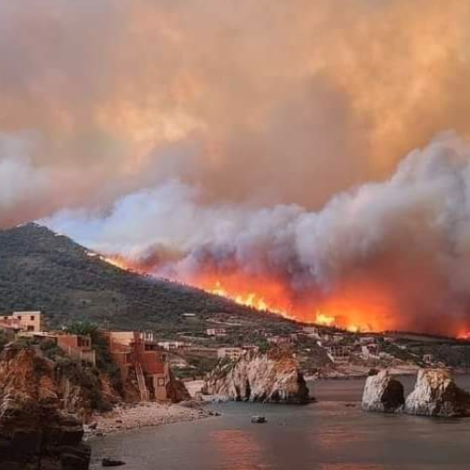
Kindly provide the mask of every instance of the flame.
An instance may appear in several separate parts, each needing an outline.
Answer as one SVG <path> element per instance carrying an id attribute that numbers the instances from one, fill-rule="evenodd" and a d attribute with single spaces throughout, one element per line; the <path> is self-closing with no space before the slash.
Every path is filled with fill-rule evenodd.
<path id="1" fill-rule="evenodd" d="M 111 265 L 123 270 L 127 270 L 129 271 L 131 270 L 126 262 L 119 257 L 115 256 L 111 257 L 102 257 L 102 260 Z"/>
<path id="2" fill-rule="evenodd" d="M 318 299 L 312 298 L 305 300 L 294 299 L 289 288 L 279 281 L 242 275 L 238 273 L 234 273 L 220 277 L 206 275 L 195 280 L 193 284 L 209 293 L 227 298 L 239 304 L 263 311 L 267 311 L 281 315 L 287 318 L 318 325 L 344 329 L 353 333 L 371 331 L 382 331 L 391 327 L 389 321 L 392 308 L 384 298 L 370 290 L 358 287 L 326 299 Z"/>
<path id="3" fill-rule="evenodd" d="M 148 273 L 143 269 L 136 263 L 131 262 L 125 258 L 119 255 L 111 255 L 107 256 L 103 255 L 98 255 L 99 259 L 119 269 L 126 271 L 140 274 L 144 275 Z"/>
<path id="4" fill-rule="evenodd" d="M 238 304 L 258 310 L 274 313 L 290 319 L 312 324 L 329 327 L 337 327 L 354 333 L 391 330 L 396 328 L 394 321 L 394 305 L 390 298 L 373 286 L 364 284 L 354 283 L 334 294 L 321 298 L 306 294 L 303 298 L 299 298 L 294 295 L 292 289 L 281 280 L 258 276 L 249 275 L 238 272 L 215 274 L 206 272 L 189 280 L 188 284 L 201 289 L 211 294 L 223 297 L 231 300 Z M 102 260 L 120 269 L 141 274 L 148 274 L 149 270 L 135 262 L 130 261 L 119 255 L 97 255 Z M 180 282 L 180 278 L 174 280 Z"/>
<path id="5" fill-rule="evenodd" d="M 319 312 L 317 312 L 315 319 L 315 323 L 319 325 L 328 326 L 332 326 L 336 323 L 336 318 L 333 316 L 329 315 Z"/>
<path id="6" fill-rule="evenodd" d="M 276 306 L 268 301 L 262 296 L 254 292 L 247 292 L 237 293 L 229 292 L 223 285 L 221 281 L 216 281 L 214 288 L 205 288 L 204 290 L 209 293 L 230 299 L 238 304 L 262 311 L 268 311 L 279 314 L 286 317 L 290 317 L 288 311 L 277 308 Z"/>

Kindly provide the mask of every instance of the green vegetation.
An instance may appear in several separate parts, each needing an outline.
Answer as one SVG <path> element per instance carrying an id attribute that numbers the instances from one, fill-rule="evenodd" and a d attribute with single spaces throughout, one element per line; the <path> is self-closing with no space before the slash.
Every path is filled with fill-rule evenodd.
<path id="1" fill-rule="evenodd" d="M 235 316 L 252 325 L 251 331 L 256 331 L 269 325 L 282 331 L 294 329 L 295 324 L 277 316 L 253 311 L 222 298 L 208 294 L 200 290 L 163 280 L 158 280 L 122 270 L 109 264 L 66 237 L 57 235 L 45 228 L 32 223 L 13 229 L 0 232 L 0 313 L 8 313 L 15 310 L 42 310 L 45 314 L 50 328 L 58 328 L 80 322 L 89 322 L 101 326 L 105 324 L 115 329 L 143 329 L 156 330 L 160 336 L 171 337 L 181 330 L 200 334 L 205 330 L 207 318 Z M 187 312 L 197 313 L 196 319 L 186 320 L 181 315 Z"/>

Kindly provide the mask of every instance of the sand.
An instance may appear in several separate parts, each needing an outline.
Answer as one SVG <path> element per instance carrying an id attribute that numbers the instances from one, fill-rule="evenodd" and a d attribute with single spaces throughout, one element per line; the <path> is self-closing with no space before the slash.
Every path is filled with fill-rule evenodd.
<path id="1" fill-rule="evenodd" d="M 181 422 L 187 422 L 214 416 L 213 412 L 204 409 L 198 406 L 191 407 L 174 404 L 165 404 L 153 402 L 134 405 L 125 405 L 117 407 L 112 411 L 104 414 L 94 415 L 89 424 L 85 426 L 86 437 L 103 436 L 119 432 L 134 430 L 146 427 L 157 426 Z"/>

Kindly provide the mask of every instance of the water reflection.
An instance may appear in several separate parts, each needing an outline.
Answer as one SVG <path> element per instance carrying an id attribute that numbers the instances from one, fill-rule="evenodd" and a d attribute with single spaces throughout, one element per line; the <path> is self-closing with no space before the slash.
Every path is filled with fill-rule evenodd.
<path id="1" fill-rule="evenodd" d="M 210 438 L 215 446 L 220 457 L 219 462 L 221 469 L 238 470 L 252 470 L 255 468 L 266 468 L 261 465 L 262 461 L 262 454 L 258 443 L 253 435 L 247 432 L 239 430 L 219 430 L 211 433 Z"/>
<path id="2" fill-rule="evenodd" d="M 341 447 L 347 444 L 351 444 L 360 441 L 361 439 L 358 433 L 353 431 L 352 427 L 335 426 L 337 427 L 330 427 L 326 428 L 323 432 L 315 435 L 316 442 L 326 451 L 334 452 L 336 448 Z M 375 470 L 374 468 L 371 470 Z"/>
<path id="3" fill-rule="evenodd" d="M 352 464 L 346 463 L 348 464 L 340 463 L 331 464 L 322 464 L 318 470 L 384 470 L 387 468 L 381 465 L 359 464 Z"/>

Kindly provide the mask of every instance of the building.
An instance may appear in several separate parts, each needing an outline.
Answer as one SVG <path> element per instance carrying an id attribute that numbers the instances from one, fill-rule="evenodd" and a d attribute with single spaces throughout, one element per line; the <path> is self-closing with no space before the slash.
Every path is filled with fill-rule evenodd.
<path id="1" fill-rule="evenodd" d="M 196 319 L 197 317 L 198 316 L 194 313 L 184 313 L 180 316 L 184 319 Z"/>
<path id="2" fill-rule="evenodd" d="M 217 358 L 218 356 L 218 349 L 216 348 L 212 348 L 201 346 L 188 346 L 190 347 L 185 347 L 184 350 L 185 354 L 195 356 L 210 358 Z"/>
<path id="3" fill-rule="evenodd" d="M 292 346 L 293 342 L 292 338 L 289 336 L 274 336 L 267 339 L 268 343 L 273 344 L 279 347 L 288 347 Z"/>
<path id="4" fill-rule="evenodd" d="M 96 352 L 92 348 L 91 336 L 89 336 L 70 334 L 61 334 L 54 337 L 57 345 L 63 351 L 71 358 L 75 360 L 84 361 L 96 366 Z"/>
<path id="5" fill-rule="evenodd" d="M 235 361 L 239 359 L 245 352 L 245 350 L 241 348 L 235 347 L 223 347 L 218 349 L 217 354 L 218 359 L 228 359 L 232 361 Z"/>
<path id="6" fill-rule="evenodd" d="M 329 345 L 331 346 L 326 347 L 327 353 L 332 362 L 337 363 L 348 362 L 350 357 L 351 348 L 347 346 L 333 345 Z"/>
<path id="7" fill-rule="evenodd" d="M 227 333 L 225 329 L 221 328 L 211 328 L 206 330 L 206 334 L 207 336 L 218 337 L 225 337 Z"/>
<path id="8" fill-rule="evenodd" d="M 303 327 L 303 333 L 307 335 L 307 336 L 317 340 L 321 339 L 321 333 L 318 327 L 313 326 Z"/>
<path id="9" fill-rule="evenodd" d="M 21 331 L 17 333 L 17 337 L 30 338 L 38 343 L 43 342 L 51 342 L 55 344 L 69 357 L 74 360 L 87 362 L 96 367 L 96 353 L 92 347 L 92 341 L 90 335 L 81 335 L 71 334 L 64 332 L 41 332 Z"/>
<path id="10" fill-rule="evenodd" d="M 123 380 L 131 379 L 135 379 L 137 383 L 141 399 L 145 401 L 156 400 L 168 400 L 167 387 L 170 381 L 170 372 L 167 352 L 163 351 L 154 340 L 152 333 L 129 332 L 115 332 L 107 331 L 105 334 L 109 342 L 110 351 L 113 358 L 120 369 Z"/>
<path id="11" fill-rule="evenodd" d="M 379 349 L 378 345 L 374 344 L 370 344 L 366 345 L 362 345 L 361 348 L 361 353 L 363 358 L 367 360 L 368 359 L 378 359 L 379 357 Z"/>
<path id="12" fill-rule="evenodd" d="M 23 312 L 15 312 L 10 315 L 6 315 L 0 316 L 0 329 L 8 329 L 9 326 L 11 330 L 12 329 L 16 329 L 18 331 L 39 332 L 43 331 L 43 324 L 42 313 L 38 311 L 27 311 Z"/>
<path id="13" fill-rule="evenodd" d="M 158 346 L 159 346 L 167 351 L 176 351 L 176 350 L 184 348 L 187 344 L 187 343 L 180 341 L 164 341 L 162 342 L 158 342 Z"/>

